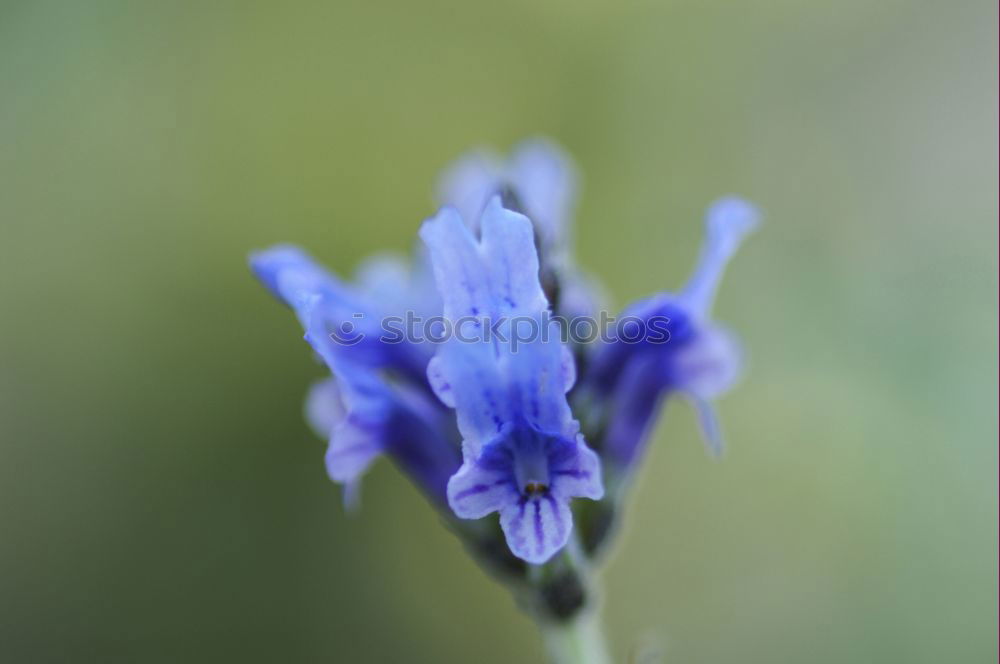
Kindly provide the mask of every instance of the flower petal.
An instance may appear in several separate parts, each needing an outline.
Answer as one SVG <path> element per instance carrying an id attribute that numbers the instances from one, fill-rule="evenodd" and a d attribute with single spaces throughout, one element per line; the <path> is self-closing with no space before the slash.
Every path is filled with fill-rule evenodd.
<path id="1" fill-rule="evenodd" d="M 681 347 L 669 358 L 670 364 L 671 386 L 703 399 L 712 399 L 731 389 L 740 376 L 743 364 L 743 354 L 741 345 L 735 335 L 723 328 L 715 325 L 704 324 L 689 343 Z"/>
<path id="2" fill-rule="evenodd" d="M 484 445 L 500 432 L 505 422 L 511 421 L 512 412 L 497 365 L 491 356 L 492 348 L 480 343 L 465 343 L 457 339 L 451 339 L 440 347 L 437 354 L 428 367 L 428 378 L 435 392 L 444 404 L 455 408 L 458 426 L 463 438 L 463 448 L 466 458 L 475 458 Z"/>
<path id="3" fill-rule="evenodd" d="M 329 378 L 314 383 L 310 388 L 307 395 L 305 407 L 306 420 L 318 437 L 329 438 L 335 426 L 344 418 L 345 414 L 341 395 L 335 379 Z"/>
<path id="4" fill-rule="evenodd" d="M 439 403 L 423 395 L 429 350 L 410 343 L 383 343 L 380 314 L 386 302 L 375 303 L 363 290 L 372 287 L 371 296 L 378 297 L 378 288 L 399 281 L 401 265 L 396 263 L 369 264 L 361 290 L 344 284 L 296 247 L 280 246 L 251 255 L 251 266 L 262 282 L 293 309 L 305 330 L 305 338 L 336 379 L 320 383 L 311 391 L 305 408 L 311 425 L 330 440 L 325 460 L 330 478 L 349 485 L 348 495 L 355 491 L 358 478 L 381 452 L 387 452 L 412 479 L 435 500 L 444 504 L 446 482 L 459 465 L 458 452 Z M 392 370 L 393 380 L 387 380 L 385 369 Z"/>
<path id="5" fill-rule="evenodd" d="M 697 266 L 694 273 L 682 292 L 682 296 L 688 303 L 693 313 L 703 317 L 709 314 L 718 287 L 726 266 L 746 235 L 756 228 L 760 215 L 754 206 L 739 198 L 729 197 L 718 200 L 708 208 L 705 220 L 705 239 Z"/>
<path id="6" fill-rule="evenodd" d="M 518 196 L 522 199 L 526 212 L 535 224 L 543 244 L 549 246 L 564 244 L 568 224 L 576 198 L 577 178 L 572 162 L 566 153 L 552 142 L 544 139 L 536 138 L 524 141 L 514 149 L 509 162 L 508 176 Z"/>
<path id="7" fill-rule="evenodd" d="M 574 448 L 571 454 L 550 456 L 551 492 L 564 498 L 578 497 L 599 500 L 604 496 L 600 459 L 585 443 L 580 434 L 573 443 Z"/>
<path id="8" fill-rule="evenodd" d="M 438 199 L 441 204 L 453 207 L 457 210 L 465 224 L 474 232 L 478 232 L 480 216 L 488 200 L 500 190 L 504 179 L 502 162 L 496 155 L 488 151 L 480 150 L 468 154 L 460 158 L 443 173 L 438 185 Z"/>
<path id="9" fill-rule="evenodd" d="M 499 196 L 494 196 L 487 205 L 481 220 L 481 246 L 482 262 L 487 269 L 491 292 L 497 312 L 509 316 L 534 316 L 548 309 L 548 304 L 539 281 L 539 262 L 534 240 L 534 232 L 529 220 L 522 215 L 503 208 Z"/>
<path id="10" fill-rule="evenodd" d="M 602 455 L 606 463 L 611 463 L 620 469 L 633 467 L 640 458 L 648 442 L 652 426 L 665 392 L 661 367 L 652 357 L 636 357 L 627 363 L 608 398 L 606 406 L 609 418 L 603 443 Z"/>
<path id="11" fill-rule="evenodd" d="M 692 396 L 688 397 L 696 411 L 699 425 L 706 448 L 712 456 L 719 457 L 724 453 L 724 443 L 718 418 L 713 405 L 707 400 Z"/>
<path id="12" fill-rule="evenodd" d="M 532 564 L 543 564 L 567 544 L 572 527 L 572 514 L 567 501 L 552 494 L 548 493 L 530 500 L 523 500 L 504 506 L 500 512 L 500 524 L 512 552 L 518 557 Z"/>
<path id="13" fill-rule="evenodd" d="M 444 316 L 452 320 L 467 316 L 478 317 L 493 315 L 494 299 L 475 237 L 463 223 L 459 214 L 454 208 L 446 207 L 441 209 L 435 217 L 425 222 L 419 233 L 429 250 L 438 289 L 442 296 Z"/>
<path id="14" fill-rule="evenodd" d="M 447 492 L 449 505 L 459 518 L 470 519 L 478 519 L 501 509 L 506 505 L 517 502 L 519 498 L 514 479 L 509 470 L 485 467 L 476 461 L 466 462 L 448 482 Z"/>
<path id="15" fill-rule="evenodd" d="M 363 473 L 371 463 L 386 447 L 387 427 L 391 420 L 396 405 L 390 391 L 374 374 L 368 373 L 365 369 L 341 365 L 338 386 L 343 406 L 343 415 L 332 429 L 326 460 L 328 473 L 333 480 L 339 482 L 353 481 Z"/>
<path id="16" fill-rule="evenodd" d="M 437 284 L 442 296 L 444 315 L 453 322 L 463 317 L 488 317 L 494 322 L 502 316 L 536 315 L 547 309 L 548 305 L 538 279 L 538 261 L 531 224 L 524 216 L 503 208 L 497 195 L 491 199 L 482 216 L 482 239 L 479 243 L 453 208 L 444 208 L 433 218 L 424 223 L 420 235 L 429 248 Z"/>
<path id="17" fill-rule="evenodd" d="M 428 364 L 427 371 L 427 377 L 433 392 L 443 404 L 451 408 L 455 408 L 455 394 L 446 374 L 440 356 L 433 356 Z"/>
<path id="18" fill-rule="evenodd" d="M 376 254 L 364 260 L 355 272 L 355 283 L 358 291 L 365 296 L 381 317 L 404 317 L 407 312 L 413 312 L 416 316 L 424 318 L 441 315 L 441 303 L 427 257 L 419 246 L 411 262 L 393 253 Z"/>
<path id="19" fill-rule="evenodd" d="M 439 182 L 438 199 L 442 204 L 455 207 L 468 227 L 476 233 L 480 227 L 480 217 L 489 200 L 497 194 L 509 189 L 521 204 L 526 215 L 530 218 L 545 249 L 564 250 L 569 219 L 576 198 L 577 176 L 570 157 L 553 142 L 540 138 L 525 140 L 515 147 L 508 159 L 504 160 L 493 152 L 482 150 L 470 153 L 458 159 L 445 173 Z"/>
<path id="20" fill-rule="evenodd" d="M 328 473 L 331 479 L 340 483 L 352 482 L 360 476 L 383 450 L 379 435 L 372 430 L 372 425 L 348 416 L 334 431 L 331 437 L 325 458 Z"/>
<path id="21" fill-rule="evenodd" d="M 578 429 L 565 396 L 575 372 L 570 371 L 573 359 L 565 353 L 566 348 L 562 345 L 558 323 L 549 320 L 545 337 L 541 331 L 542 322 L 538 322 L 538 331 L 532 331 L 536 338 L 517 346 L 515 351 L 504 357 L 505 377 L 514 411 L 539 431 L 573 438 Z"/>
<path id="22" fill-rule="evenodd" d="M 437 356 L 428 368 L 428 379 L 444 403 L 454 405 L 469 458 L 475 458 L 482 446 L 499 432 L 502 426 L 523 411 L 555 432 L 571 417 L 565 398 L 565 370 L 558 331 L 550 326 L 552 337 L 547 344 L 538 339 L 543 322 L 536 322 L 536 330 L 517 353 L 511 335 L 517 323 L 537 321 L 548 305 L 538 280 L 538 262 L 531 225 L 525 217 L 502 208 L 498 197 L 493 197 L 482 217 L 482 242 L 478 242 L 449 207 L 424 224 L 420 232 L 429 249 L 439 289 L 444 303 L 444 315 L 462 336 L 454 336 L 439 348 Z M 506 341 L 489 337 L 493 322 L 498 323 Z"/>
<path id="23" fill-rule="evenodd" d="M 276 296 L 297 311 L 302 307 L 317 298 L 325 299 L 328 304 L 336 304 L 347 310 L 361 311 L 364 306 L 362 300 L 352 293 L 350 288 L 321 266 L 304 251 L 292 245 L 277 245 L 268 249 L 252 253 L 250 257 L 251 268 L 260 281 Z"/>
<path id="24" fill-rule="evenodd" d="M 576 382 L 577 376 L 575 359 L 571 350 L 568 346 L 561 346 L 561 367 L 560 365 L 561 374 L 562 388 L 564 392 L 569 392 Z"/>

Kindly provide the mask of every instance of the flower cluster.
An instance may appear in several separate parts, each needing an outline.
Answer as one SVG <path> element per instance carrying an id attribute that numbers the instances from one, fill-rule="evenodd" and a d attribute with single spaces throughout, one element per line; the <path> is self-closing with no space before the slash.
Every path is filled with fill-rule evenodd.
<path id="1" fill-rule="evenodd" d="M 464 157 L 443 175 L 438 192 L 443 207 L 419 229 L 423 245 L 410 260 L 382 257 L 366 262 L 352 282 L 341 281 L 296 247 L 279 246 L 253 254 L 250 261 L 257 278 L 296 313 L 308 343 L 333 375 L 310 389 L 306 411 L 311 425 L 329 441 L 325 464 L 331 479 L 344 485 L 346 498 L 353 501 L 362 474 L 380 454 L 390 457 L 446 516 L 456 532 L 485 565 L 536 590 L 537 600 L 552 615 L 571 612 L 583 601 L 573 572 L 605 545 L 664 398 L 682 395 L 694 406 L 709 450 L 719 452 L 723 444 L 712 401 L 731 387 L 740 373 L 741 353 L 734 336 L 711 319 L 712 303 L 724 268 L 745 235 L 755 227 L 758 215 L 750 204 L 731 197 L 717 202 L 707 210 L 704 246 L 690 281 L 675 293 L 661 292 L 628 306 L 621 316 L 632 326 L 627 339 L 611 336 L 589 344 L 571 340 L 550 327 L 599 310 L 596 285 L 570 259 L 568 232 L 575 199 L 576 175 L 567 157 L 551 143 L 535 139 L 519 145 L 507 160 L 483 152 Z M 377 327 L 387 316 L 439 316 L 460 331 L 438 345 L 408 339 L 386 344 Z M 512 320 L 533 320 L 548 333 L 511 345 L 510 335 L 492 334 Z M 641 341 L 643 328 L 655 324 L 660 338 Z M 346 328 L 357 343 L 340 343 Z M 547 569 L 549 574 L 530 573 L 532 566 Z"/>

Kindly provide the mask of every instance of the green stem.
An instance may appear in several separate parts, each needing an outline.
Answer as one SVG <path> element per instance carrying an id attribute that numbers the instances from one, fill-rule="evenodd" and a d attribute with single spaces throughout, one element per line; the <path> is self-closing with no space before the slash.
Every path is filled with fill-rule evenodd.
<path id="1" fill-rule="evenodd" d="M 554 664 L 611 664 L 611 659 L 603 633 L 598 613 L 594 611 L 582 611 L 570 621 L 565 623 L 540 624 L 547 649 Z"/>

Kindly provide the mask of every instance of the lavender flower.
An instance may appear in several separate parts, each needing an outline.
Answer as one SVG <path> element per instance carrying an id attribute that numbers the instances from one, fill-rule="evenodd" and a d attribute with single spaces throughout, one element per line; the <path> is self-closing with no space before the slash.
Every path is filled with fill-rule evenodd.
<path id="1" fill-rule="evenodd" d="M 516 349 L 474 334 L 496 320 L 538 320 L 549 307 L 538 280 L 538 263 L 530 220 L 503 208 L 495 195 L 480 217 L 481 240 L 477 241 L 453 208 L 445 208 L 420 231 L 430 251 L 447 318 L 454 323 L 466 316 L 472 344 L 453 338 L 441 347 L 427 371 L 440 401 L 455 408 L 463 441 L 464 464 L 448 483 L 448 501 L 457 516 L 474 520 L 499 511 L 501 527 L 514 554 L 530 563 L 543 563 L 568 542 L 572 521 L 569 502 L 572 497 L 600 498 L 603 493 L 597 456 L 586 447 L 565 397 L 573 382 L 573 360 L 559 342 L 558 329 L 553 329 L 547 342 L 538 337 Z"/>
<path id="2" fill-rule="evenodd" d="M 706 215 L 706 238 L 698 264 L 691 278 L 678 294 L 662 293 L 629 305 L 619 319 L 641 327 L 655 317 L 667 321 L 668 338 L 665 343 L 632 343 L 616 340 L 594 349 L 591 368 L 582 381 L 581 390 L 600 410 L 603 417 L 602 453 L 615 469 L 625 471 L 632 468 L 644 448 L 649 429 L 663 397 L 674 392 L 685 396 L 695 407 L 707 447 L 713 454 L 720 454 L 723 446 L 719 425 L 711 402 L 730 388 L 740 375 L 743 354 L 733 334 L 710 319 L 712 304 L 726 265 L 747 233 L 755 228 L 759 215 L 754 207 L 739 199 L 725 198 L 712 205 Z M 628 338 L 646 335 L 631 330 Z"/>
<path id="3" fill-rule="evenodd" d="M 251 255 L 251 265 L 258 278 L 296 313 L 311 347 L 332 375 L 311 387 L 306 404 L 307 419 L 320 435 L 329 436 L 326 464 L 329 475 L 353 497 L 363 472 L 381 455 L 389 456 L 425 492 L 472 554 L 515 592 L 523 605 L 545 622 L 570 622 L 588 605 L 592 580 L 588 571 L 613 529 L 661 404 L 675 394 L 694 404 L 708 449 L 718 454 L 723 445 L 713 401 L 733 386 L 741 371 L 741 352 L 734 335 L 711 319 L 711 307 L 726 264 L 758 220 L 755 208 L 736 198 L 722 199 L 709 208 L 706 218 L 706 240 L 692 278 L 676 293 L 660 293 L 627 306 L 609 338 L 591 344 L 565 338 L 567 318 L 595 313 L 600 299 L 595 281 L 577 269 L 570 258 L 569 223 L 575 202 L 576 176 L 566 155 L 549 142 L 534 140 L 520 144 L 506 160 L 482 151 L 460 159 L 442 178 L 438 193 L 445 206 L 419 229 L 425 247 L 416 250 L 412 262 L 379 256 L 366 262 L 352 284 L 338 280 L 297 247 L 279 246 Z M 411 337 L 386 338 L 385 321 L 408 315 L 438 320 L 451 332 L 441 344 Z"/>
<path id="4" fill-rule="evenodd" d="M 251 255 L 251 267 L 265 285 L 294 310 L 305 331 L 306 340 L 335 377 L 317 384 L 309 393 L 307 412 L 311 425 L 330 437 L 325 466 L 332 480 L 345 484 L 348 499 L 355 497 L 360 477 L 379 454 L 389 453 L 431 498 L 444 504 L 447 481 L 458 465 L 458 455 L 446 421 L 444 409 L 418 386 L 422 384 L 431 349 L 418 344 L 387 344 L 380 341 L 379 312 L 385 308 L 369 295 L 371 287 L 359 289 L 345 284 L 316 264 L 308 255 L 296 248 L 284 245 Z M 400 378 L 391 381 L 388 372 L 394 371 Z"/>
<path id="5" fill-rule="evenodd" d="M 566 246 L 571 214 L 576 200 L 577 177 L 569 157 L 557 146 L 544 139 L 530 139 L 518 144 L 506 160 L 487 149 L 469 153 L 458 160 L 445 172 L 439 183 L 438 191 L 440 203 L 454 207 L 473 231 L 477 231 L 481 214 L 494 195 L 502 194 L 507 208 L 522 210 L 534 222 L 541 252 L 548 254 L 553 250 L 562 251 Z"/>

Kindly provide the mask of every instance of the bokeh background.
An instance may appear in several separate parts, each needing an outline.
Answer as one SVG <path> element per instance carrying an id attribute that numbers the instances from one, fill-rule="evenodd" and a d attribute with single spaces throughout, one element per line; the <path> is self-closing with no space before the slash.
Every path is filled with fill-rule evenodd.
<path id="1" fill-rule="evenodd" d="M 306 384 L 319 374 L 295 322 L 246 273 L 246 253 L 277 241 L 298 241 L 344 274 L 374 249 L 410 249 L 440 168 L 470 146 L 506 147 L 528 134 L 550 134 L 573 152 L 586 179 L 576 230 L 580 263 L 602 276 L 616 304 L 681 282 L 696 257 L 703 207 L 719 194 L 740 193 L 759 203 L 768 219 L 732 266 L 719 301 L 718 316 L 741 332 L 751 353 L 752 371 L 720 405 L 731 449 L 721 463 L 703 454 L 691 412 L 675 403 L 666 410 L 624 533 L 605 575 L 609 633 L 621 661 L 636 643 L 658 643 L 666 662 L 991 662 L 997 659 L 997 6 L 988 0 L 870 0 L 395 2 L 70 2 L 0 1 L 0 660 L 7 662 L 542 662 L 539 639 L 505 592 L 482 574 L 390 463 L 380 463 L 366 480 L 361 515 L 346 516 L 300 413 Z"/>

